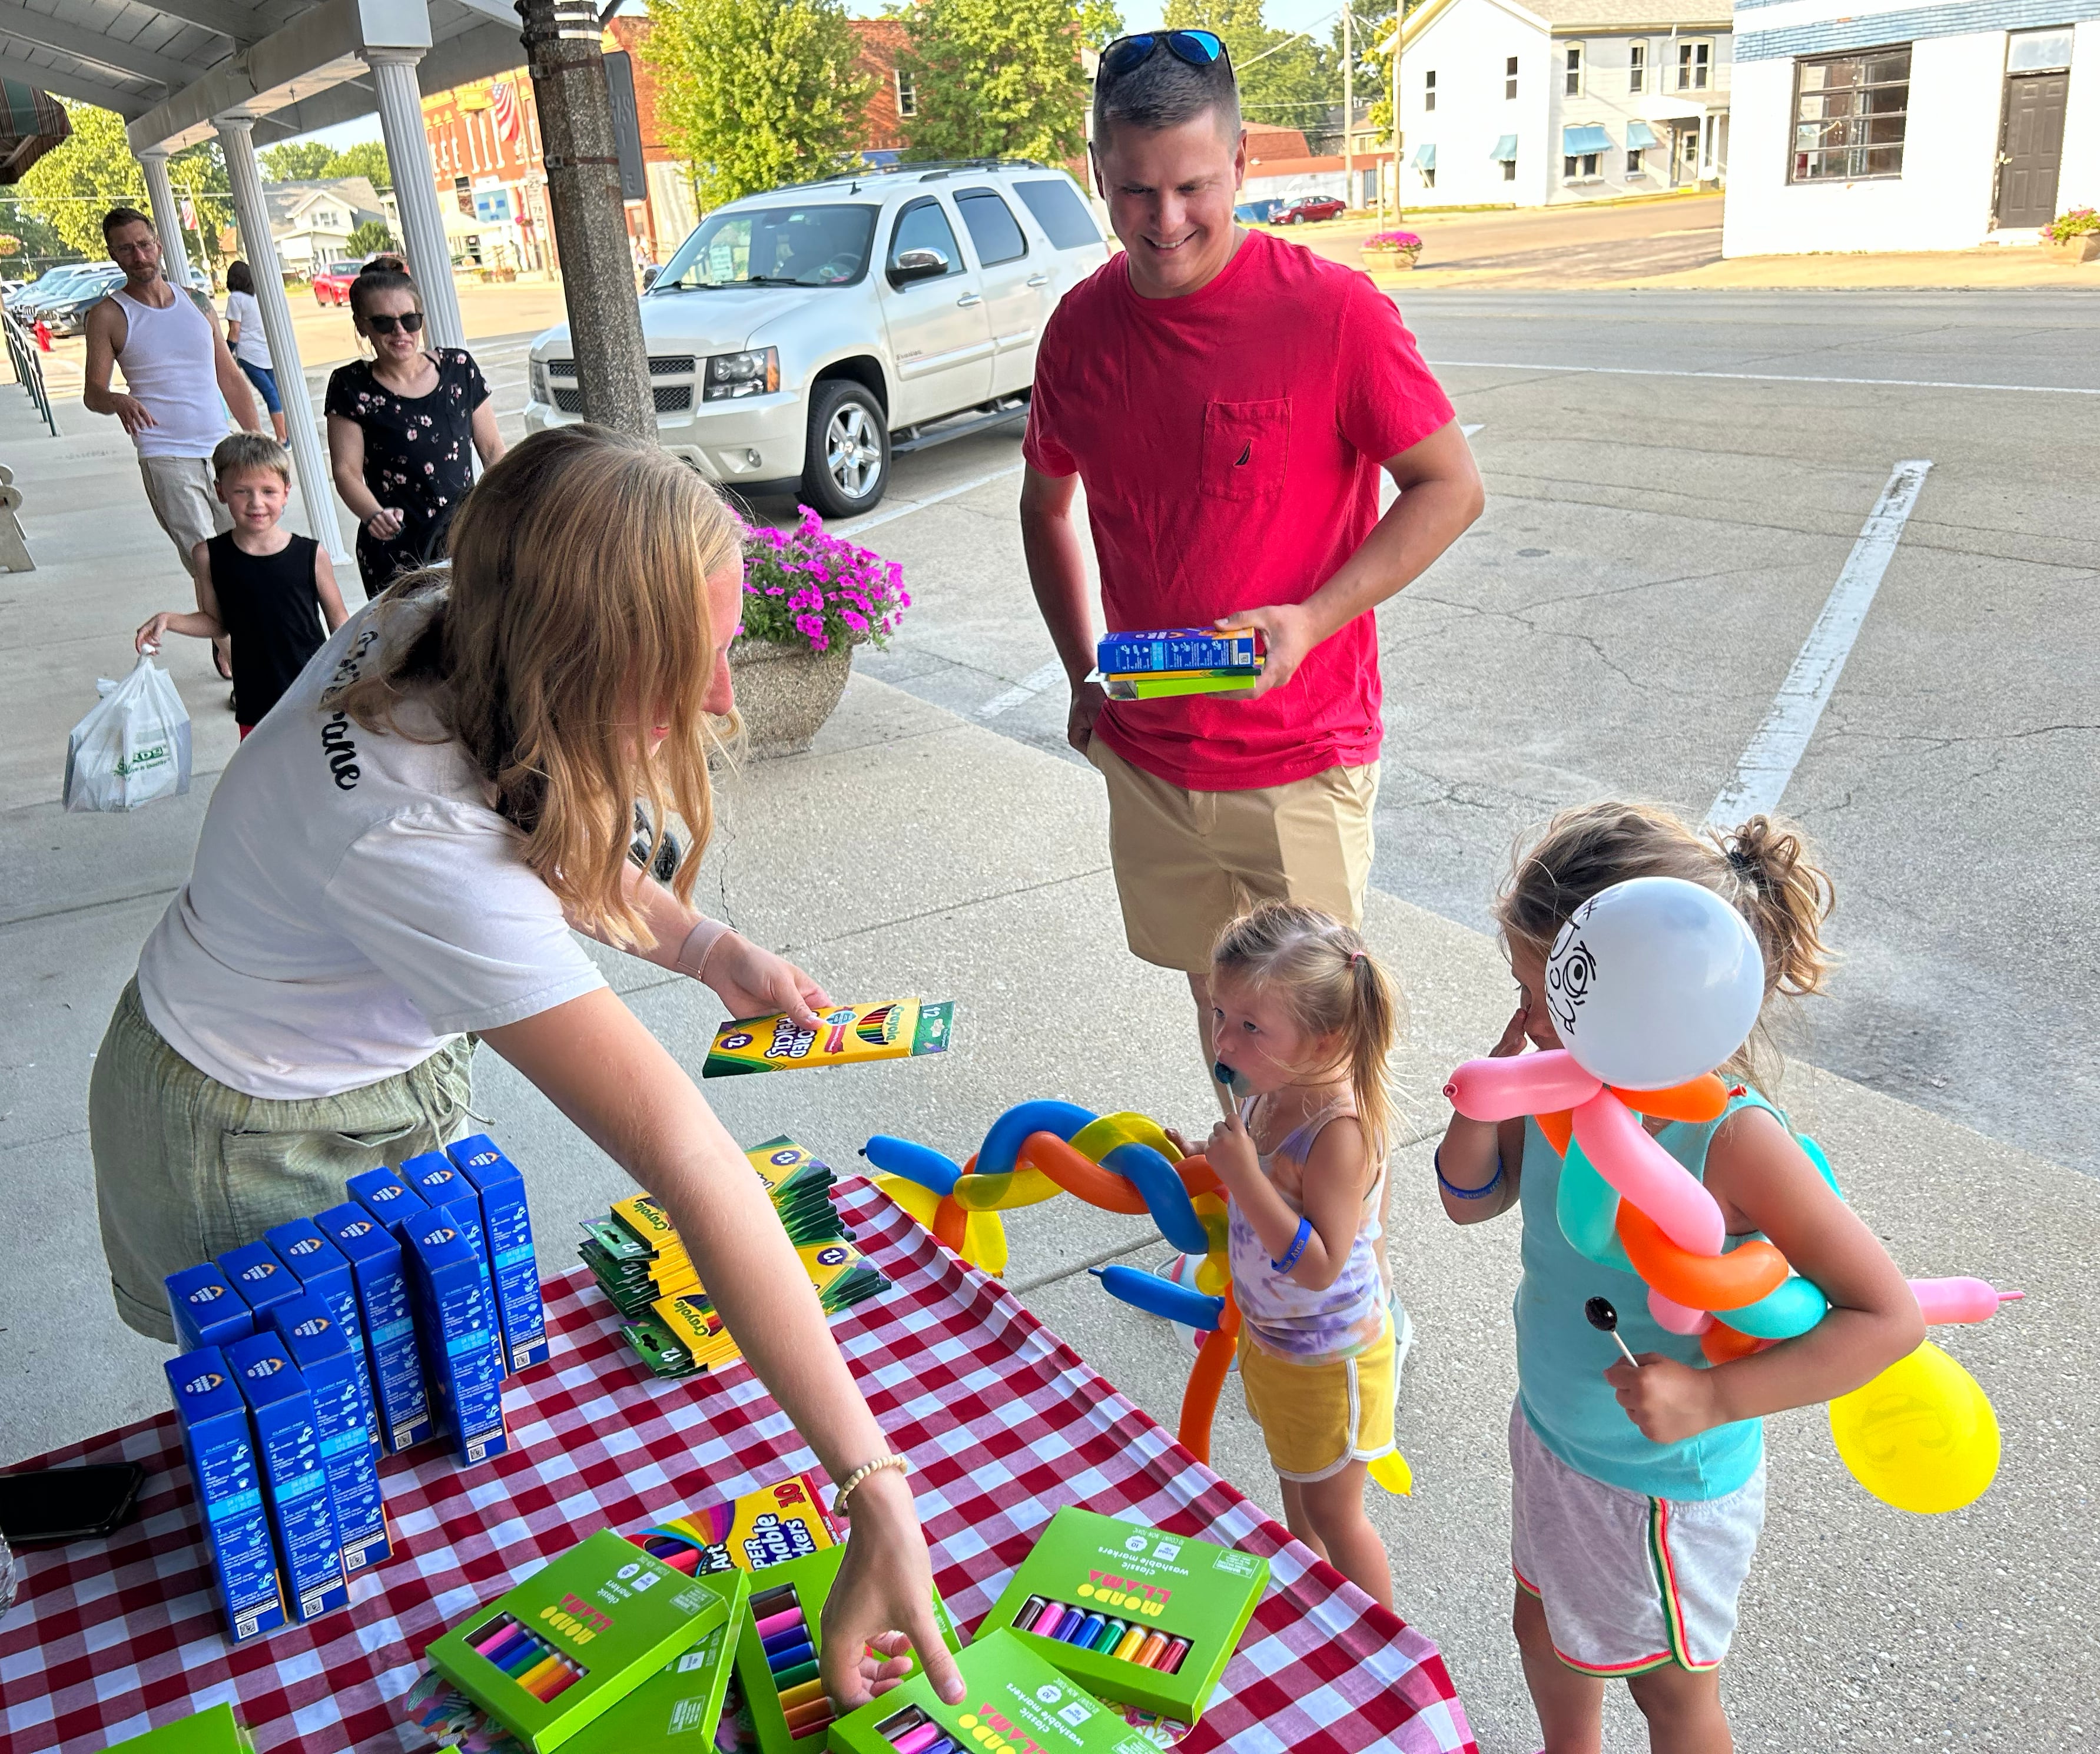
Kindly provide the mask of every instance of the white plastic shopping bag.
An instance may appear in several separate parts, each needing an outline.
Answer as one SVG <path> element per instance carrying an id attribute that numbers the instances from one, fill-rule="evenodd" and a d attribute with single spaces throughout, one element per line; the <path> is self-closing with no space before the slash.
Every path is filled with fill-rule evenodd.
<path id="1" fill-rule="evenodd" d="M 126 811 L 138 808 L 159 797 L 188 793 L 192 773 L 191 723 L 174 682 L 147 656 L 141 656 L 133 670 L 121 680 L 98 679 L 99 701 L 70 733 L 63 800 L 68 811 Z"/>

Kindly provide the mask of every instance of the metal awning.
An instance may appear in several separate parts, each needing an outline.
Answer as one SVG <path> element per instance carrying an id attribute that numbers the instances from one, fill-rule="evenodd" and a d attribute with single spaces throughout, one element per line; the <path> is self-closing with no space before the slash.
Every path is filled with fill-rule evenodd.
<path id="1" fill-rule="evenodd" d="M 1612 149 L 1612 143 L 1607 130 L 1601 125 L 1573 125 L 1564 127 L 1564 155 L 1576 156 L 1604 153 Z"/>
<path id="2" fill-rule="evenodd" d="M 1642 150 L 1659 145 L 1658 137 L 1647 122 L 1637 119 L 1630 121 L 1627 125 L 1626 143 L 1629 150 Z"/>
<path id="3" fill-rule="evenodd" d="M 70 135 L 70 122 L 62 105 L 46 91 L 11 79 L 0 81 L 0 184 L 14 184 L 40 157 L 64 142 Z"/>
<path id="4" fill-rule="evenodd" d="M 1514 162 L 1518 156 L 1518 136 L 1513 133 L 1502 136 L 1489 156 L 1492 162 Z"/>
<path id="5" fill-rule="evenodd" d="M 1425 143 L 1418 147 L 1412 161 L 1416 169 L 1433 171 L 1436 166 L 1436 146 L 1432 143 Z"/>

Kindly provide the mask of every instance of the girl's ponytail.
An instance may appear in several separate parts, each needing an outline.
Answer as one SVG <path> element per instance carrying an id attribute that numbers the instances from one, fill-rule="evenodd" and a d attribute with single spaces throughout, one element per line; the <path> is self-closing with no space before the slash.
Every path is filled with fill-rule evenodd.
<path id="1" fill-rule="evenodd" d="M 1767 990 L 1798 997 L 1821 992 L 1834 958 L 1822 937 L 1822 923 L 1834 905 L 1834 886 L 1827 873 L 1810 861 L 1806 846 L 1798 831 L 1762 813 L 1716 837 L 1740 886 L 1733 899 L 1752 926 L 1767 959 Z"/>
<path id="2" fill-rule="evenodd" d="M 1374 1172 L 1392 1147 L 1396 1138 L 1396 1109 L 1389 1084 L 1391 1053 L 1400 1028 L 1396 987 L 1384 970 L 1360 944 L 1350 952 L 1351 1013 L 1341 1032 L 1348 1045 L 1349 1078 L 1361 1125 L 1363 1129 Z"/>

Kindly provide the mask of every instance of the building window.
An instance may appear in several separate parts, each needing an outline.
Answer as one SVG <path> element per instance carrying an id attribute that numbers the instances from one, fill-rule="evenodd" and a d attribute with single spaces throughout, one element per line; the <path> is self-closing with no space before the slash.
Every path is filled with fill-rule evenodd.
<path id="1" fill-rule="evenodd" d="M 1909 44 L 1799 61 L 1797 65 L 1790 181 L 1848 180 L 1899 176 L 1902 174 L 1911 47 Z"/>
<path id="2" fill-rule="evenodd" d="M 1707 90 L 1710 83 L 1712 45 L 1710 42 L 1682 42 L 1679 44 L 1677 89 L 1681 91 Z"/>
<path id="3" fill-rule="evenodd" d="M 898 115 L 902 119 L 911 119 L 916 116 L 916 103 L 915 86 L 911 77 L 900 68 L 894 73 Z"/>
<path id="4" fill-rule="evenodd" d="M 1643 149 L 1630 149 L 1626 154 L 1626 175 L 1630 178 L 1644 175 L 1643 162 Z"/>
<path id="5" fill-rule="evenodd" d="M 1418 171 L 1423 188 L 1433 190 L 1436 186 L 1436 171 L 1434 167 L 1426 167 Z"/>
<path id="6" fill-rule="evenodd" d="M 1502 179 L 1506 182 L 1515 181 L 1516 170 L 1516 163 L 1514 158 L 1502 161 Z"/>
<path id="7" fill-rule="evenodd" d="M 1598 176 L 1599 155 L 1595 152 L 1577 156 L 1564 157 L 1564 180 L 1569 181 L 1595 179 Z"/>
<path id="8" fill-rule="evenodd" d="M 1648 44 L 1642 41 L 1633 41 L 1629 46 L 1629 93 L 1634 95 L 1644 93 L 1648 59 Z"/>
<path id="9" fill-rule="evenodd" d="M 1582 45 L 1571 43 L 1565 48 L 1564 95 L 1578 96 L 1582 94 L 1582 68 L 1583 51 Z"/>
<path id="10" fill-rule="evenodd" d="M 1513 100 L 1517 97 L 1518 84 L 1517 77 L 1518 68 L 1518 57 L 1510 55 L 1506 61 L 1506 100 Z"/>
<path id="11" fill-rule="evenodd" d="M 1425 113 L 1436 111 L 1437 100 L 1436 83 L 1437 76 L 1434 70 L 1425 72 L 1423 106 Z"/>

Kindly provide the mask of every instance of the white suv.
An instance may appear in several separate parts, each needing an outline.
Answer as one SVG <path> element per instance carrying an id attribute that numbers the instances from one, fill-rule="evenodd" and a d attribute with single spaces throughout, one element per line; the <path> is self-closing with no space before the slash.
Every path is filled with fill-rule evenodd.
<path id="1" fill-rule="evenodd" d="M 1026 161 L 899 165 L 746 197 L 711 212 L 655 278 L 640 303 L 660 432 L 666 446 L 742 496 L 795 493 L 827 517 L 847 517 L 873 507 L 886 491 L 893 455 L 1020 418 L 1027 404 L 1039 334 L 1059 298 L 1107 258 L 1102 233 L 1078 186 L 1066 173 Z M 539 336 L 532 347 L 526 426 L 532 431 L 580 419 L 583 405 L 567 325 Z"/>

